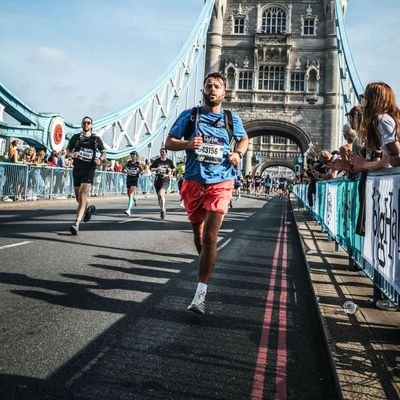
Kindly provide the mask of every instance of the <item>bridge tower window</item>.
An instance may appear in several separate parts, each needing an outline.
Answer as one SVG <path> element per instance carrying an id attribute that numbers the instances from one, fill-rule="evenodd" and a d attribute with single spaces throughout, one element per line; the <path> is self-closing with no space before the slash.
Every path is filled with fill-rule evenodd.
<path id="1" fill-rule="evenodd" d="M 286 33 L 286 11 L 280 8 L 276 7 L 271 7 L 264 11 L 262 18 L 262 32 L 269 34 L 277 34 Z"/>
<path id="2" fill-rule="evenodd" d="M 243 17 L 236 17 L 234 20 L 234 33 L 237 34 L 244 34 L 245 30 L 245 18 Z"/>
<path id="3" fill-rule="evenodd" d="M 263 90 L 282 91 L 284 90 L 285 72 L 284 66 L 274 65 L 263 65 L 259 67 L 258 86 L 259 90 Z"/>
<path id="4" fill-rule="evenodd" d="M 306 16 L 301 15 L 301 22 L 302 30 L 301 28 L 302 36 L 316 36 L 317 32 L 317 25 L 318 19 L 317 15 L 313 15 L 313 11 L 311 5 L 309 4 L 306 10 Z"/>
<path id="5" fill-rule="evenodd" d="M 316 22 L 314 18 L 307 18 L 303 20 L 303 35 L 306 36 L 314 36 L 316 31 L 315 28 Z"/>
<path id="6" fill-rule="evenodd" d="M 268 135 L 268 136 L 265 135 L 261 137 L 261 143 L 264 144 L 271 144 L 271 136 Z"/>
<path id="7" fill-rule="evenodd" d="M 276 144 L 286 144 L 287 139 L 285 137 L 279 136 L 274 135 L 273 138 L 273 143 Z"/>
<path id="8" fill-rule="evenodd" d="M 238 83 L 239 90 L 252 90 L 253 84 L 253 73 L 248 71 L 242 71 L 240 72 L 239 73 L 239 85 Z"/>
<path id="9" fill-rule="evenodd" d="M 304 86 L 305 79 L 305 75 L 304 72 L 293 72 L 291 75 L 291 79 L 290 90 L 293 91 L 304 91 L 305 84 Z"/>

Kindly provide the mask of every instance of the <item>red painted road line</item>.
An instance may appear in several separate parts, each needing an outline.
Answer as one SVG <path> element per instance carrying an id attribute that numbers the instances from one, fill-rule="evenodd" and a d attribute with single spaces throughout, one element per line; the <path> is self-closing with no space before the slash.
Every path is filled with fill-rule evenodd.
<path id="1" fill-rule="evenodd" d="M 287 323 L 287 290 L 288 286 L 287 279 L 287 227 L 285 224 L 283 235 L 282 267 L 281 282 L 281 290 L 279 304 L 279 320 L 278 337 L 277 360 L 275 374 L 275 386 L 276 384 L 275 400 L 287 400 Z M 285 222 L 287 215 L 287 209 L 285 209 Z"/>
<path id="2" fill-rule="evenodd" d="M 269 338 L 271 326 L 273 303 L 275 291 L 274 290 L 276 279 L 276 272 L 279 261 L 279 255 L 283 230 L 283 212 L 281 218 L 280 227 L 273 259 L 270 282 L 267 290 L 266 303 L 262 329 L 257 358 L 255 371 L 254 373 L 252 390 L 251 395 L 251 400 L 262 400 L 264 391 L 265 381 L 265 375 L 267 360 Z"/>

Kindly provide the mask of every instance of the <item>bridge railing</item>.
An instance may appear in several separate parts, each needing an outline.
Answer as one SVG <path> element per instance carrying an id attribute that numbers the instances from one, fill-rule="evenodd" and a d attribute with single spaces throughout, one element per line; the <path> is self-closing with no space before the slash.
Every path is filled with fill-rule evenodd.
<path id="1" fill-rule="evenodd" d="M 359 187 L 364 184 L 358 177 L 354 182 L 344 178 L 317 182 L 313 206 L 309 207 L 307 195 L 308 185 L 304 184 L 295 185 L 294 190 L 295 195 L 321 226 L 323 230 L 345 250 L 353 261 L 393 303 L 400 306 L 400 179 L 400 168 L 392 168 L 368 174 L 365 183 L 365 203 L 360 202 Z M 365 206 L 365 234 L 362 236 L 355 232 L 361 206 Z"/>
<path id="2" fill-rule="evenodd" d="M 0 198 L 4 201 L 24 201 L 46 199 L 58 199 L 74 197 L 74 192 L 72 174 L 72 169 L 52 167 L 48 166 L 38 166 L 10 163 L 0 162 Z M 90 196 L 97 197 L 126 194 L 126 174 L 109 171 L 96 170 L 92 187 L 91 186 Z M 142 174 L 139 178 L 137 191 L 139 194 L 144 193 L 154 193 L 154 176 Z M 168 192 L 174 192 L 178 191 L 176 179 L 172 178 Z"/>

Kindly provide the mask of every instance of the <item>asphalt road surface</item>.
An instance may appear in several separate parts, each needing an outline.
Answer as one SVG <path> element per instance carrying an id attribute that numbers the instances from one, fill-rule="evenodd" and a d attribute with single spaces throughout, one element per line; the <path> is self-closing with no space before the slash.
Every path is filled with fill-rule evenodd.
<path id="1" fill-rule="evenodd" d="M 75 203 L 71 200 L 48 202 L 0 210 L 0 400 L 91 399 L 102 400 L 147 399 L 178 400 L 201 399 L 220 400 L 259 399 L 338 400 L 335 381 L 315 306 L 289 202 L 285 199 L 243 198 L 237 202 L 226 217 L 220 233 L 218 262 L 208 291 L 206 316 L 199 316 L 186 310 L 193 296 L 197 280 L 197 257 L 193 243 L 190 225 L 176 195 L 169 195 L 167 203 L 167 218 L 162 222 L 154 197 L 141 199 L 129 218 L 122 214 L 127 199 L 121 197 L 95 201 L 97 209 L 90 222 L 82 225 L 78 236 L 71 236 L 68 229 L 74 218 Z"/>

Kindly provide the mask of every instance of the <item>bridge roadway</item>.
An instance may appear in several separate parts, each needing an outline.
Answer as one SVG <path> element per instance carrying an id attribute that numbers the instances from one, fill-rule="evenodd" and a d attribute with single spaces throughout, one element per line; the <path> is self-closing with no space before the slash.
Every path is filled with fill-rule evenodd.
<path id="1" fill-rule="evenodd" d="M 160 222 L 155 197 L 142 198 L 132 217 L 128 218 L 121 213 L 127 201 L 121 197 L 94 200 L 98 209 L 91 222 L 84 225 L 78 237 L 72 237 L 67 230 L 73 219 L 75 203 L 71 200 L 50 201 L 25 204 L 2 205 L 0 209 L 0 303 L 0 398 L 5 400 L 84 399 L 183 399 L 294 399 L 298 400 L 339 399 L 336 378 L 321 326 L 294 217 L 303 213 L 296 209 L 292 213 L 290 201 L 273 198 L 268 200 L 243 197 L 228 214 L 221 230 L 218 261 L 207 299 L 208 313 L 201 317 L 185 310 L 194 292 L 196 277 L 196 258 L 189 225 L 176 195 L 169 195 L 167 220 Z M 383 395 L 396 393 L 392 390 L 381 390 Z M 342 368 L 346 363 L 342 353 Z"/>

